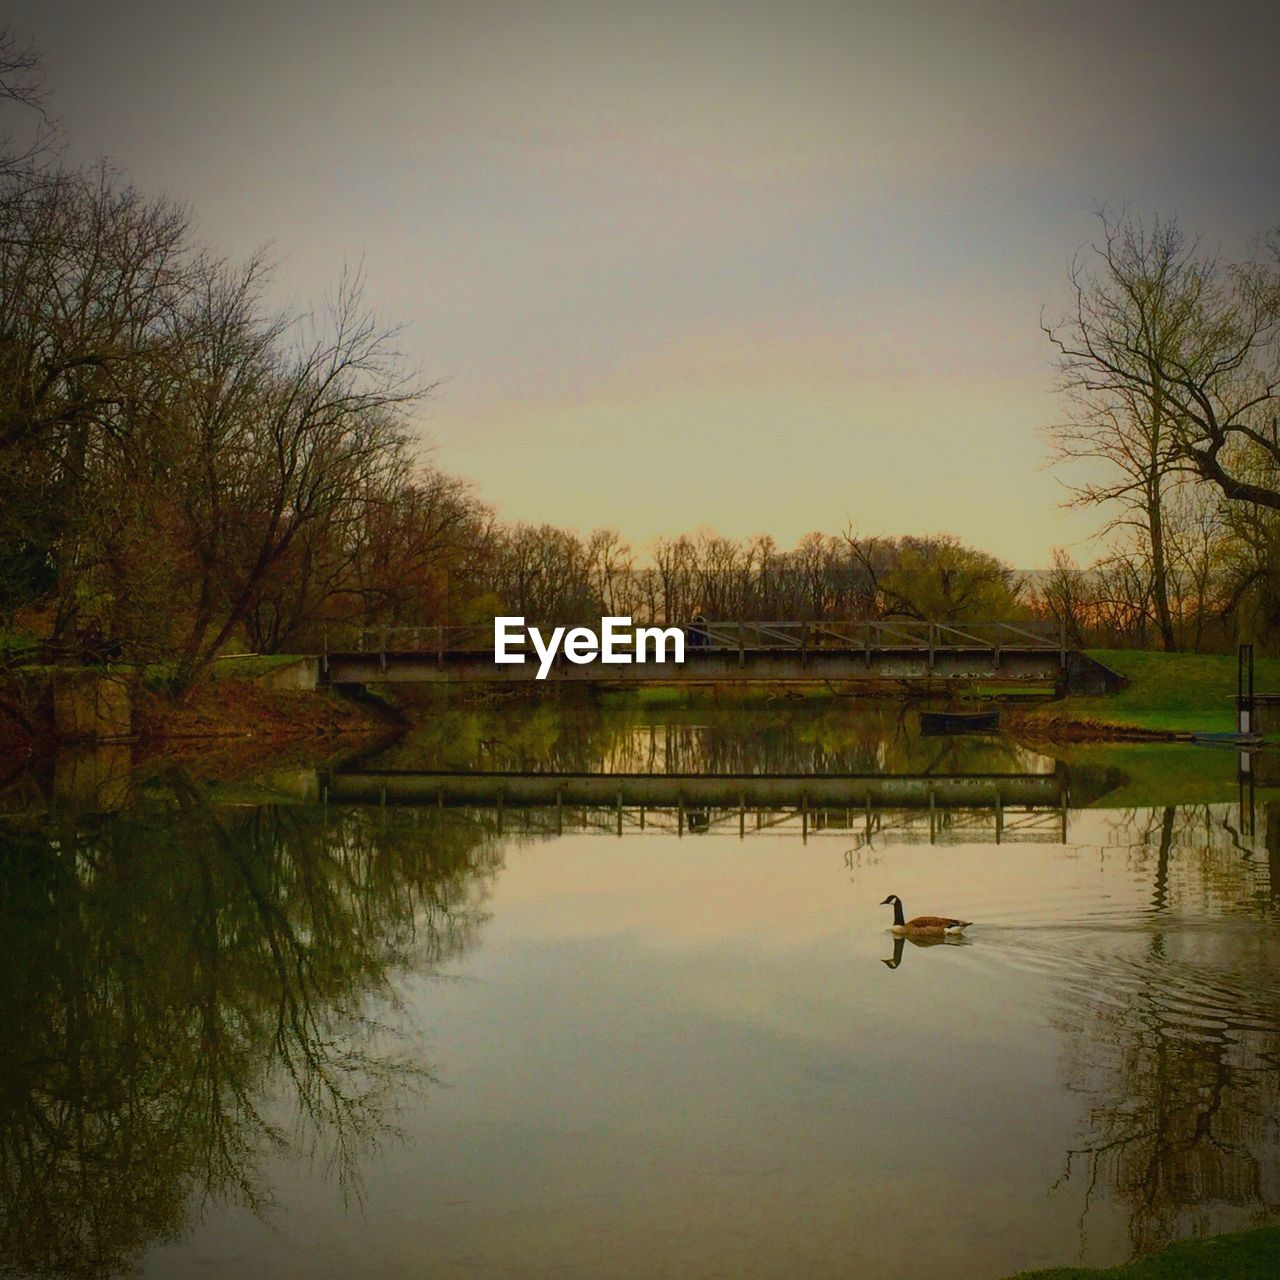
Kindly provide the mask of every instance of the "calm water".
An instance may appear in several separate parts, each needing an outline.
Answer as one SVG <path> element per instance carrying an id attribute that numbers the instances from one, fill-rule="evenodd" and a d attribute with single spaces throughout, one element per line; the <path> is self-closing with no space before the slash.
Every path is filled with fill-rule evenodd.
<path id="1" fill-rule="evenodd" d="M 900 708 L 829 703 L 739 706 L 540 703 L 430 713 L 430 727 L 354 766 L 379 777 L 380 804 L 340 804 L 304 770 L 200 782 L 184 771 L 129 773 L 118 759 L 68 761 L 5 792 L 0 937 L 8 981 L 0 992 L 0 1259 L 13 1274 L 175 1277 L 626 1276 L 896 1276 L 917 1268 L 981 1278 L 1052 1263 L 1116 1261 L 1175 1237 L 1250 1225 L 1280 1212 L 1280 793 L 1259 789 L 1241 805 L 1234 755 L 1181 748 L 1090 752 L 1069 766 L 1006 743 L 921 739 Z M 822 807 L 797 796 L 708 806 L 545 803 L 398 803 L 397 781 L 423 769 L 552 772 L 933 775 L 935 793 Z M 966 945 L 894 945 L 881 899 L 895 891 L 912 912 L 951 912 L 977 921 Z M 951 775 L 988 778 L 960 808 L 937 799 Z M 1032 802 L 994 804 L 993 774 L 1026 791 Z"/>

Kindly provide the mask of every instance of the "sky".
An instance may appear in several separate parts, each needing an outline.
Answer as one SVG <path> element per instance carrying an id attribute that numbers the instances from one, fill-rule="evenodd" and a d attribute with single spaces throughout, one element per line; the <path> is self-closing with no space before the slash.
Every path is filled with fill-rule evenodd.
<path id="1" fill-rule="evenodd" d="M 399 343 L 410 366 L 437 388 L 418 416 L 421 441 L 436 465 L 468 478 L 504 518 L 618 530 L 635 543 L 706 526 L 739 538 L 766 531 L 785 547 L 810 530 L 954 534 L 1021 567 L 1044 566 L 1055 544 L 1091 559 L 1098 513 L 1063 511 L 1065 474 L 1049 466 L 1044 429 L 1063 413 L 1041 317 L 1062 311 L 1071 256 L 1096 234 L 1098 205 L 1174 215 L 1228 257 L 1280 220 L 1280 81 L 1273 58 L 1280 26 L 1273 4 L 1004 3 L 484 3 L 75 3 L 16 0 L 7 20 L 43 52 L 48 86 L 73 161 L 107 156 L 140 187 L 187 203 L 205 239 L 236 258 L 268 246 L 279 300 L 304 307 L 331 292 L 345 264 L 363 263 L 366 297 L 385 321 L 404 324 Z"/>

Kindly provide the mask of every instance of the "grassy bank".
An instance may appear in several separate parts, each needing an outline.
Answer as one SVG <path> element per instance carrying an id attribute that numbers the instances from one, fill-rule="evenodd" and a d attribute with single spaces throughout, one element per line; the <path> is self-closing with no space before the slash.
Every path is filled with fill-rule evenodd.
<path id="1" fill-rule="evenodd" d="M 1111 737 L 1138 736 L 1171 738 L 1199 733 L 1223 733 L 1235 730 L 1234 696 L 1236 692 L 1237 662 L 1235 655 L 1170 654 L 1144 651 L 1093 650 L 1088 655 L 1125 678 L 1129 685 L 1119 693 L 1100 696 L 1075 695 L 1017 713 L 1015 727 L 1053 737 Z M 1280 691 L 1280 659 L 1262 659 L 1257 662 L 1256 691 Z"/>
<path id="2" fill-rule="evenodd" d="M 1280 1275 L 1280 1227 L 1273 1226 L 1239 1233 L 1176 1243 L 1155 1254 L 1114 1268 L 1096 1269 L 1075 1267 L 1057 1268 L 1022 1273 L 1010 1280 L 1160 1280 L 1269 1280 Z"/>

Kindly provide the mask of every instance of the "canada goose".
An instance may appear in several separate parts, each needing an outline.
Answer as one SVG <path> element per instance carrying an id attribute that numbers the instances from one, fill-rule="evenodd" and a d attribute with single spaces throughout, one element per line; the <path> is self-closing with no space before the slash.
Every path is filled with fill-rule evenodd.
<path id="1" fill-rule="evenodd" d="M 933 936 L 938 937 L 959 934 L 972 923 L 954 918 L 935 916 L 918 916 L 908 921 L 904 919 L 904 914 L 901 899 L 896 895 L 890 894 L 880 905 L 892 904 L 894 908 L 894 922 L 890 931 L 896 936 Z"/>

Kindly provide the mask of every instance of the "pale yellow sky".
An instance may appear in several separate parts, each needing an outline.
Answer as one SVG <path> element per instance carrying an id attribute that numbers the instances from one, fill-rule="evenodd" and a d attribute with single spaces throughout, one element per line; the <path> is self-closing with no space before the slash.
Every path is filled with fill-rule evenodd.
<path id="1" fill-rule="evenodd" d="M 407 358 L 441 389 L 422 415 L 422 432 L 440 466 L 467 475 L 504 516 L 581 528 L 611 524 L 636 541 L 708 525 L 737 536 L 766 531 L 787 545 L 812 528 L 887 533 L 949 531 L 1023 566 L 1043 565 L 1053 544 L 1081 542 L 1097 522 L 1064 513 L 1039 432 L 1057 413 L 1039 309 L 1063 304 L 1066 262 L 1092 231 L 1095 203 L 1128 199 L 1138 211 L 1174 211 L 1230 253 L 1280 218 L 1273 126 L 1279 115 L 1272 6 L 1164 4 L 382 4 L 95 5 L 21 0 L 11 20 L 45 49 L 51 90 L 78 158 L 109 154 L 143 186 L 188 200 L 209 239 L 235 255 L 272 242 L 282 297 L 311 299 L 333 283 L 344 262 L 363 259 L 369 297 L 388 320 L 404 320 Z"/>

